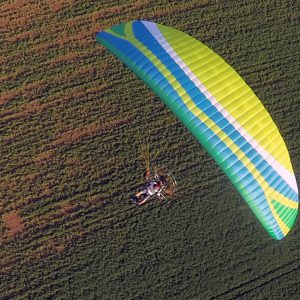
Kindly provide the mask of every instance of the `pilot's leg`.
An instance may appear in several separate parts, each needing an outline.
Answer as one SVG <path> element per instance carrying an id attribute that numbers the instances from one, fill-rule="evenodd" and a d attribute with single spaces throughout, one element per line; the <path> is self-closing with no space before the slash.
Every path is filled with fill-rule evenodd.
<path id="1" fill-rule="evenodd" d="M 142 195 L 147 193 L 146 189 L 145 189 L 141 191 L 135 194 L 137 195 L 135 196 L 140 197 Z"/>
<path id="2" fill-rule="evenodd" d="M 141 205 L 145 203 L 150 199 L 151 195 L 147 194 L 147 195 L 144 200 L 143 200 L 137 205 Z"/>

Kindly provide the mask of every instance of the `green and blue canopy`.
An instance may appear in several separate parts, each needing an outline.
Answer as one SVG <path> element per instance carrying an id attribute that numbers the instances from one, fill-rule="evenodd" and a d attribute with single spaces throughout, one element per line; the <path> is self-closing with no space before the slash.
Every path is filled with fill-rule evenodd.
<path id="1" fill-rule="evenodd" d="M 229 64 L 209 48 L 189 35 L 169 27 L 146 21 L 134 21 L 114 26 L 96 35 L 97 41 L 108 49 L 122 61 L 157 94 L 160 98 L 182 122 L 214 159 L 225 173 L 252 210 L 268 233 L 275 239 L 279 240 L 286 236 L 292 227 L 296 219 L 298 208 L 298 188 L 286 146 L 274 122 L 260 101 L 251 89 Z"/>

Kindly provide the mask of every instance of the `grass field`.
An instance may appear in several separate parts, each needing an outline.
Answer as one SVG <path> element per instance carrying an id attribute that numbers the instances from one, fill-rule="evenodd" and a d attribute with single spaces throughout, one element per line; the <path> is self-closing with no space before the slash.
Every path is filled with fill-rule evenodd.
<path id="1" fill-rule="evenodd" d="M 290 234 L 282 241 L 272 241 L 226 177 L 191 135 L 151 91 L 118 60 L 95 41 L 95 33 L 114 24 L 140 18 L 154 21 L 186 32 L 205 43 L 232 65 L 259 97 L 277 125 L 288 147 L 297 180 L 300 175 L 300 127 L 299 72 L 300 66 L 299 3 L 295 1 L 227 1 L 223 0 L 173 1 L 78 1 L 74 0 L 38 1 L 2 1 L 0 5 L 1 36 L 0 157 L 0 232 L 1 236 L 0 261 L 0 299 L 296 299 L 300 299 L 300 233 L 299 218 Z M 173 204 L 154 202 L 137 209 L 128 204 L 129 197 L 143 181 L 144 164 L 142 156 L 140 135 L 150 131 L 150 154 L 175 174 L 179 185 L 178 194 Z"/>

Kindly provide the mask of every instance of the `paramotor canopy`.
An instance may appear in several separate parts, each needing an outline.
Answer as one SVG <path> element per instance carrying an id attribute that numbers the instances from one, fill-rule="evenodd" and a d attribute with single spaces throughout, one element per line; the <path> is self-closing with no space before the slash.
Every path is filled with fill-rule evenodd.
<path id="1" fill-rule="evenodd" d="M 118 25 L 97 34 L 96 39 L 120 59 L 148 85 L 183 123 L 210 154 L 226 174 L 237 190 L 242 196 L 269 234 L 274 238 L 279 240 L 286 236 L 296 220 L 298 208 L 298 189 L 286 146 L 276 126 L 268 113 L 260 101 L 251 89 L 235 71 L 231 66 L 209 48 L 189 35 L 166 26 L 146 21 L 134 21 Z"/>

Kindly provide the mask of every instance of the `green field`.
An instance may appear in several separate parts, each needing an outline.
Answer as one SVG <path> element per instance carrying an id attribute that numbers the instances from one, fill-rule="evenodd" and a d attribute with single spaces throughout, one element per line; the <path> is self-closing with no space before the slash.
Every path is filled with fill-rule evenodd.
<path id="1" fill-rule="evenodd" d="M 300 232 L 299 219 L 289 235 L 282 242 L 271 239 L 224 174 L 187 130 L 143 83 L 117 59 L 95 41 L 95 33 L 116 24 L 136 19 L 147 19 L 184 31 L 206 44 L 227 61 L 246 81 L 268 110 L 286 142 L 297 179 L 300 175 L 300 93 L 299 74 L 300 64 L 299 3 L 295 1 L 240 1 L 210 0 L 186 1 L 91 1 L 63 0 L 49 1 L 15 1 L 2 1 L 0 5 L 1 37 L 0 126 L 0 299 L 300 299 Z M 180 185 L 174 202 L 152 202 L 136 209 L 128 204 L 129 197 L 143 183 L 144 161 L 141 151 L 143 134 L 149 140 L 151 157 L 172 171 Z"/>

